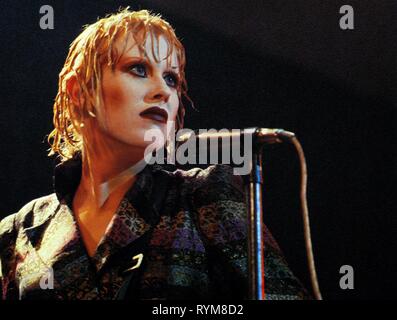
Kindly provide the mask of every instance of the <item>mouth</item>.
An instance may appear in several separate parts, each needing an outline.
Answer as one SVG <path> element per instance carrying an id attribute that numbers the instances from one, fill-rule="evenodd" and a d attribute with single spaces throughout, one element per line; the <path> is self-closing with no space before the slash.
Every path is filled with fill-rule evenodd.
<path id="1" fill-rule="evenodd" d="M 156 121 L 162 123 L 167 123 L 168 115 L 168 114 L 165 110 L 160 108 L 161 107 L 154 106 L 156 107 L 151 107 L 141 112 L 139 115 L 144 118 Z"/>

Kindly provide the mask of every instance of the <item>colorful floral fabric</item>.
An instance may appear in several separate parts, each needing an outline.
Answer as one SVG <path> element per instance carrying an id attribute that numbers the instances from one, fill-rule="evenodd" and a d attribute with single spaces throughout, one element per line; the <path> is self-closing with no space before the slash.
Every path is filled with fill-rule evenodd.
<path id="1" fill-rule="evenodd" d="M 177 170 L 171 172 L 155 165 L 149 165 L 141 172 L 132 188 L 126 193 L 97 248 L 95 255 L 91 259 L 87 254 L 77 223 L 71 208 L 72 199 L 79 182 L 81 173 L 81 159 L 72 159 L 57 167 L 55 173 L 55 193 L 32 201 L 26 205 L 18 212 L 3 219 L 0 224 L 0 291 L 2 299 L 115 299 L 127 276 L 134 272 L 126 297 L 130 299 L 180 299 L 247 298 L 247 219 L 244 188 L 241 177 L 233 175 L 232 167 L 225 165 L 211 165 L 207 169 Z M 289 269 L 278 246 L 265 227 L 265 289 L 267 299 L 304 299 L 309 297 L 305 290 Z M 162 208 L 156 218 L 153 208 L 153 193 L 160 177 L 165 174 L 169 177 Z M 128 272 L 135 263 L 134 256 L 144 251 L 143 262 L 140 267 Z"/>

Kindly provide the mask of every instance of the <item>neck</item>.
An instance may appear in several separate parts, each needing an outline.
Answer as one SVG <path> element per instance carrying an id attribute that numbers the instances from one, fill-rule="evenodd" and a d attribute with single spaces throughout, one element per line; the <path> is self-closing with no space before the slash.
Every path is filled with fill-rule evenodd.
<path id="1" fill-rule="evenodd" d="M 105 204 L 101 201 L 107 201 L 112 198 L 119 198 L 124 195 L 127 190 L 131 188 L 136 179 L 136 174 L 119 175 L 136 164 L 143 158 L 143 151 L 139 150 L 129 150 L 128 155 L 125 148 L 121 149 L 125 152 L 118 152 L 118 147 L 113 150 L 106 152 L 89 153 L 85 150 L 83 151 L 82 162 L 82 173 L 80 183 L 78 188 L 79 198 L 83 198 L 85 203 L 86 202 L 98 208 Z M 112 184 L 110 189 L 106 188 L 107 193 L 103 195 L 103 190 L 101 187 L 106 182 L 113 181 L 118 177 L 117 182 Z"/>

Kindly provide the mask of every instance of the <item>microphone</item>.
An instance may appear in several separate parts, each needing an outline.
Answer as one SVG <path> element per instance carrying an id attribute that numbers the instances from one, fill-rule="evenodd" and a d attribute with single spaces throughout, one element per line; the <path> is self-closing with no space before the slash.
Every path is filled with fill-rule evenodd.
<path id="1" fill-rule="evenodd" d="M 251 135 L 256 143 L 257 144 L 265 144 L 280 143 L 286 140 L 289 140 L 295 137 L 295 133 L 287 131 L 283 129 L 274 129 L 253 127 L 253 128 L 238 129 L 226 130 L 221 130 L 217 132 L 208 131 L 200 132 L 202 130 L 196 130 L 185 133 L 181 135 L 177 138 L 177 141 L 183 143 L 191 139 L 203 140 L 208 139 L 235 138 L 242 137 L 247 135 Z"/>

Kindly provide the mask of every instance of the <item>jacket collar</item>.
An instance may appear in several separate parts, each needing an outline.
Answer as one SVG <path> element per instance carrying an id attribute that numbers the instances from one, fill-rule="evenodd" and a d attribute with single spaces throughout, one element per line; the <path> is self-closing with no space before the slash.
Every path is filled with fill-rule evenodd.
<path id="1" fill-rule="evenodd" d="M 156 219 L 153 208 L 152 193 L 155 181 L 156 173 L 161 170 L 161 166 L 155 165 L 146 165 L 142 171 L 138 173 L 137 179 L 131 188 L 127 192 L 122 200 L 103 237 L 98 246 L 95 254 L 92 259 L 98 271 L 103 267 L 110 257 L 120 250 L 139 238 L 148 231 Z M 69 213 L 70 220 L 65 218 L 65 224 L 75 223 L 75 235 L 69 237 L 69 242 L 53 244 L 59 248 L 58 252 L 69 247 L 71 243 L 76 243 L 76 239 L 81 238 L 74 215 L 72 211 L 72 201 L 80 181 L 82 169 L 82 164 L 81 155 L 77 154 L 74 158 L 68 160 L 56 166 L 53 179 L 54 190 L 57 198 L 60 204 L 60 211 L 65 217 L 65 211 Z M 52 215 L 48 215 L 49 220 Z M 31 229 L 35 229 L 34 225 Z"/>

